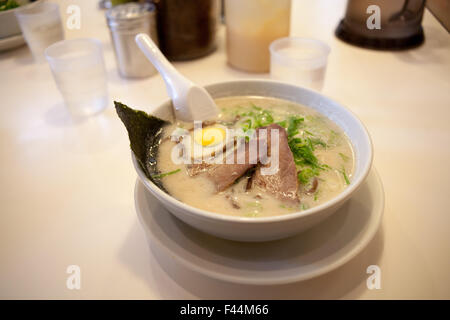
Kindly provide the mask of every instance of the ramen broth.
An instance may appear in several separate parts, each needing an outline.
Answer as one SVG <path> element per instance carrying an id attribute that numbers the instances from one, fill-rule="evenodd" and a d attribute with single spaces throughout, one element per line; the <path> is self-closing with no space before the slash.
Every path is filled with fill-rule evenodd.
<path id="1" fill-rule="evenodd" d="M 172 161 L 172 151 L 177 143 L 168 139 L 176 128 L 192 129 L 193 124 L 179 122 L 165 128 L 164 133 L 166 139 L 162 139 L 158 152 L 157 165 L 163 185 L 172 196 L 187 204 L 204 210 L 236 216 L 249 217 L 262 217 L 287 214 L 308 209 L 321 204 L 335 197 L 345 189 L 351 181 L 354 168 L 354 157 L 351 144 L 347 136 L 335 123 L 311 108 L 285 100 L 263 97 L 241 96 L 221 98 L 214 100 L 222 111 L 212 126 L 219 125 L 229 128 L 242 128 L 246 130 L 271 123 L 277 123 L 286 128 L 290 148 L 293 140 L 300 141 L 295 148 L 300 148 L 294 154 L 305 154 L 305 158 L 294 156 L 297 171 L 299 203 L 294 203 L 281 200 L 255 184 L 247 191 L 248 175 L 241 177 L 223 191 L 217 192 L 216 187 L 206 173 L 190 176 L 186 164 L 177 164 Z M 312 151 L 314 161 L 310 161 L 308 151 Z"/>

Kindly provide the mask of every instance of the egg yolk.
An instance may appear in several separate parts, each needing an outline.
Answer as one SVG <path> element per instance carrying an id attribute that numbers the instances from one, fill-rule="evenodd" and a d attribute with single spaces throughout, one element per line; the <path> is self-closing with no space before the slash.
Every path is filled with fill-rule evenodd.
<path id="1" fill-rule="evenodd" d="M 209 127 L 197 131 L 194 137 L 195 142 L 203 146 L 211 146 L 216 145 L 220 143 L 225 140 L 226 134 L 226 133 L 225 129 L 218 127 Z"/>

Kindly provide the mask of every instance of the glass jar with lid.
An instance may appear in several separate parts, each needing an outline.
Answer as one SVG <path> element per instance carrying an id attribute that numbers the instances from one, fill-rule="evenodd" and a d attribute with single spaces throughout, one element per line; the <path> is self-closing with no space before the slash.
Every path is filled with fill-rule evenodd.
<path id="1" fill-rule="evenodd" d="M 207 55 L 216 49 L 216 32 L 219 15 L 219 9 L 218 0 L 197 0 L 193 1 L 179 0 L 155 0 L 153 1 L 157 8 L 157 25 L 160 49 L 169 60 L 186 60 L 198 58 Z"/>

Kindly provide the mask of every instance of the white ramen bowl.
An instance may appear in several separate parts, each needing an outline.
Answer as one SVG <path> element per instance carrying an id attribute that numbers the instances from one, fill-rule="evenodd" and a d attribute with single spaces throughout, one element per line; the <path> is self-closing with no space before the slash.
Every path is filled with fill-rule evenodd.
<path id="1" fill-rule="evenodd" d="M 306 230 L 322 221 L 331 215 L 347 201 L 363 183 L 368 175 L 372 164 L 373 152 L 371 140 L 366 128 L 356 116 L 348 109 L 320 94 L 303 88 L 281 82 L 262 80 L 241 80 L 216 83 L 204 87 L 215 98 L 234 96 L 261 96 L 279 98 L 287 100 L 307 106 L 316 110 L 337 124 L 346 134 L 350 140 L 354 151 L 355 163 L 354 171 L 350 185 L 334 198 L 324 203 L 306 210 L 282 215 L 267 217 L 240 217 L 217 213 L 195 208 L 176 199 L 159 188 L 150 180 L 146 176 L 132 153 L 133 162 L 139 178 L 147 189 L 176 217 L 195 228 L 221 238 L 240 241 L 268 241 L 288 237 Z M 168 100 L 154 110 L 151 114 L 173 122 L 173 113 L 171 100 Z"/>

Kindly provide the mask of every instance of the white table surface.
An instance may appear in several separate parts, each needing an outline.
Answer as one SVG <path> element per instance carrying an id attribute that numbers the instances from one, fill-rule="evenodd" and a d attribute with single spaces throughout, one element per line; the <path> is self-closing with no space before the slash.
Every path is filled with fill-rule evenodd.
<path id="1" fill-rule="evenodd" d="M 345 1 L 329 0 L 317 1 L 293 0 L 292 35 L 323 39 L 332 47 L 323 93 L 352 109 L 363 121 L 372 135 L 375 151 L 374 164 L 382 178 L 386 194 L 386 206 L 382 227 L 367 248 L 353 260 L 337 270 L 319 278 L 289 285 L 266 287 L 238 286 L 209 279 L 178 266 L 148 247 L 134 209 L 133 191 L 136 175 L 131 165 L 128 138 L 112 107 L 112 99 L 149 111 L 167 98 L 161 77 L 157 76 L 144 80 L 124 80 L 118 76 L 103 12 L 96 8 L 96 1 L 65 0 L 60 2 L 63 18 L 68 4 L 80 4 L 82 20 L 81 30 L 66 30 L 66 38 L 95 37 L 103 41 L 108 74 L 111 106 L 99 116 L 75 124 L 67 115 L 47 64 L 35 64 L 27 47 L 0 54 L 0 160 L 0 298 L 144 298 L 148 299 L 185 298 L 275 298 L 296 299 L 311 298 L 380 299 L 403 298 L 450 298 L 450 121 L 450 36 L 427 11 L 423 23 L 427 42 L 417 50 L 395 53 L 364 50 L 342 43 L 333 36 L 334 29 L 344 12 Z M 219 48 L 213 55 L 197 60 L 175 64 L 181 72 L 196 82 L 203 84 L 224 80 L 256 77 L 228 68 L 224 49 L 224 31 L 222 27 L 218 37 Z M 73 264 L 81 266 L 81 290 L 66 289 L 66 267 Z M 381 290 L 368 290 L 366 268 L 374 263 L 381 268 Z"/>

